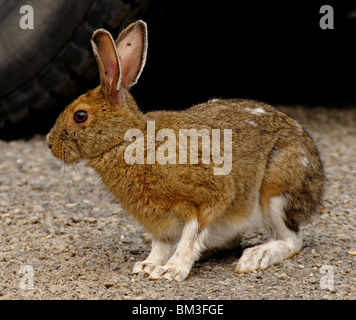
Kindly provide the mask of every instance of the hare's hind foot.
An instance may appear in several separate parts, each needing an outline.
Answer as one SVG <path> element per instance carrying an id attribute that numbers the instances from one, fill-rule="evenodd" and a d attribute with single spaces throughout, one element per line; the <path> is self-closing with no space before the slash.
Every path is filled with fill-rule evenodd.
<path id="1" fill-rule="evenodd" d="M 245 273 L 250 272 L 256 270 L 264 269 L 272 265 L 282 262 L 282 261 L 291 257 L 299 252 L 301 247 L 302 242 L 299 236 L 294 236 L 289 239 L 283 240 L 273 240 L 261 245 L 246 249 L 243 254 L 239 260 L 235 270 L 236 273 Z"/>
<path id="2" fill-rule="evenodd" d="M 267 223 L 273 234 L 276 239 L 263 244 L 251 248 L 245 249 L 240 259 L 239 260 L 235 270 L 236 273 L 245 273 L 260 269 L 264 269 L 274 264 L 282 262 L 282 261 L 291 257 L 299 252 L 302 246 L 302 241 L 301 232 L 296 232 L 289 229 L 284 222 L 285 211 L 284 213 L 285 200 L 283 196 L 278 196 L 270 198 L 270 218 Z"/>

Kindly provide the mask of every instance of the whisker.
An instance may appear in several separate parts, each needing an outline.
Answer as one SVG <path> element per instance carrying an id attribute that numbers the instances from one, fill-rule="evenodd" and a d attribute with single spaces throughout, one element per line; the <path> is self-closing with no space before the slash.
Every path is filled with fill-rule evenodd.
<path id="1" fill-rule="evenodd" d="M 71 171 L 72 181 L 80 185 L 82 181 L 84 176 L 85 176 L 85 171 L 83 167 L 79 161 L 71 166 Z"/>
<path id="2" fill-rule="evenodd" d="M 65 162 L 63 169 L 64 169 L 63 173 L 64 171 L 64 181 L 66 185 L 70 185 L 72 184 L 72 180 L 71 176 L 70 167 L 67 162 L 66 164 Z"/>

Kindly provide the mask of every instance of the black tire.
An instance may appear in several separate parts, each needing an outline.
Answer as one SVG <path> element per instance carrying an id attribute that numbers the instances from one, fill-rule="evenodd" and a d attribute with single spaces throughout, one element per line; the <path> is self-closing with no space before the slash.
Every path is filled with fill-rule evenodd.
<path id="1" fill-rule="evenodd" d="M 90 44 L 91 33 L 98 28 L 105 28 L 116 35 L 121 28 L 139 18 L 147 8 L 150 0 L 31 0 L 20 0 L 16 1 L 0 0 L 0 73 L 1 77 L 0 94 L 0 138 L 14 137 L 21 127 L 22 132 L 36 125 L 32 120 L 47 110 L 51 109 L 51 116 L 43 120 L 49 123 L 40 125 L 46 130 L 53 124 L 53 120 L 68 102 L 79 94 L 87 89 L 97 74 L 97 68 Z M 21 15 L 19 11 L 21 6 L 26 4 L 32 6 L 34 11 L 34 29 L 22 30 L 19 25 Z"/>

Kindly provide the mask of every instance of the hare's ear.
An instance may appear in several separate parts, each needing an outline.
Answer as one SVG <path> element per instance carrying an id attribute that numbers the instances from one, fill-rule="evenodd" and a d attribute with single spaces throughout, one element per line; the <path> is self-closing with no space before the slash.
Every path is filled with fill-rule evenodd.
<path id="1" fill-rule="evenodd" d="M 119 102 L 120 98 L 120 92 L 119 92 L 121 81 L 121 73 L 120 62 L 114 41 L 110 33 L 102 29 L 100 29 L 95 31 L 92 37 L 92 45 L 94 52 L 96 58 L 99 66 L 101 88 L 105 94 L 112 98 L 115 102 Z"/>
<path id="2" fill-rule="evenodd" d="M 141 74 L 145 64 L 146 60 L 148 42 L 147 37 L 147 26 L 145 22 L 138 20 L 138 21 L 130 25 L 120 33 L 116 41 L 117 52 L 118 52 L 122 70 L 122 85 L 127 89 L 134 85 L 138 80 Z"/>

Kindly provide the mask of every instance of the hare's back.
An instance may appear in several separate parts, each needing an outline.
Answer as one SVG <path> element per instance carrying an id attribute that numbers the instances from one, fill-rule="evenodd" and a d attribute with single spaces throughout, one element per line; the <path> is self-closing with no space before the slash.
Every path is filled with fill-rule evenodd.
<path id="1" fill-rule="evenodd" d="M 236 99 L 214 99 L 204 103 L 194 106 L 184 112 L 186 115 L 190 114 L 195 116 L 195 120 L 203 125 L 203 124 L 211 126 L 212 128 L 227 129 L 238 129 L 252 131 L 265 131 L 274 133 L 282 129 L 284 129 L 301 134 L 303 130 L 299 123 L 279 110 L 265 103 L 252 100 Z"/>
<path id="2" fill-rule="evenodd" d="M 266 140 L 266 134 L 271 138 L 281 132 L 289 131 L 287 135 L 293 136 L 296 138 L 304 136 L 304 131 L 297 121 L 275 108 L 265 103 L 252 100 L 232 99 L 214 99 L 205 103 L 199 104 L 181 112 L 173 111 L 159 111 L 147 113 L 147 119 L 156 122 L 156 129 L 169 128 L 174 130 L 185 129 L 200 129 L 204 128 L 225 130 L 223 129 L 230 129 L 244 139 L 250 137 L 256 139 L 256 135 L 264 135 Z"/>

